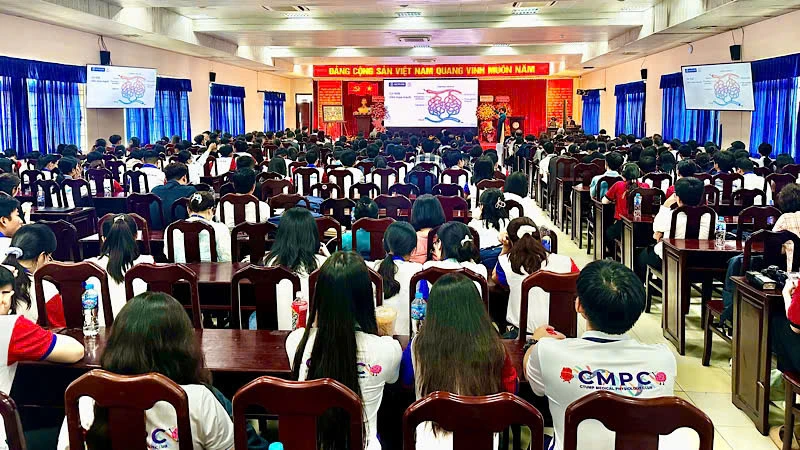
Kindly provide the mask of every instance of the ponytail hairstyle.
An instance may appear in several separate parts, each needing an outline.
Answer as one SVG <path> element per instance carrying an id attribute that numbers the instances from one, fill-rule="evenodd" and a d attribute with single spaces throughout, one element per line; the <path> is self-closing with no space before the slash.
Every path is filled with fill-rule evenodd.
<path id="1" fill-rule="evenodd" d="M 197 191 L 191 195 L 189 203 L 189 211 L 195 213 L 206 211 L 213 208 L 215 204 L 215 200 L 213 194 L 207 191 Z"/>
<path id="2" fill-rule="evenodd" d="M 501 220 L 505 221 L 504 225 L 507 225 L 509 216 L 506 207 L 503 193 L 499 189 L 493 188 L 485 190 L 481 195 L 479 201 L 481 208 L 481 220 L 483 220 L 484 227 L 488 229 L 493 228 L 499 231 L 502 230 Z"/>
<path id="3" fill-rule="evenodd" d="M 541 242 L 541 234 L 539 228 L 532 219 L 525 217 L 520 217 L 511 221 L 507 229 L 508 235 L 512 245 L 509 257 L 513 272 L 523 276 L 523 269 L 527 274 L 531 274 L 539 270 L 544 262 L 547 260 L 548 254 Z"/>
<path id="4" fill-rule="evenodd" d="M 395 257 L 404 257 L 412 253 L 417 244 L 417 237 L 413 226 L 407 222 L 393 222 L 386 230 L 383 243 L 386 256 L 379 266 L 378 271 L 383 280 L 383 286 L 384 298 L 390 298 L 396 295 L 400 290 L 400 283 L 394 278 L 397 271 L 397 267 L 394 262 Z"/>
<path id="5" fill-rule="evenodd" d="M 460 263 L 470 261 L 479 262 L 480 258 L 478 250 L 474 243 L 472 234 L 470 228 L 466 225 L 460 222 L 451 221 L 446 223 L 440 227 L 437 233 L 439 240 L 441 244 L 442 258 L 447 259 L 453 258 Z"/>
<path id="6" fill-rule="evenodd" d="M 639 187 L 638 182 L 638 178 L 642 175 L 638 165 L 634 163 L 628 163 L 623 166 L 622 175 L 625 181 L 625 185 L 626 189 L 625 194 L 626 197 Z"/>
<path id="7" fill-rule="evenodd" d="M 103 234 L 105 238 L 101 250 L 101 256 L 105 256 L 109 259 L 106 270 L 111 279 L 118 283 L 124 282 L 124 274 L 133 264 L 140 254 L 136 240 L 137 228 L 136 222 L 127 214 L 120 214 L 103 223 Z"/>
<path id="8" fill-rule="evenodd" d="M 14 299 L 11 311 L 16 312 L 20 303 L 30 309 L 31 303 L 30 288 L 31 280 L 28 274 L 29 270 L 22 265 L 20 261 L 36 261 L 42 254 L 49 255 L 56 251 L 57 245 L 56 236 L 48 226 L 41 224 L 30 224 L 22 227 L 17 231 L 11 241 L 4 264 L 14 267 L 17 271 Z"/>

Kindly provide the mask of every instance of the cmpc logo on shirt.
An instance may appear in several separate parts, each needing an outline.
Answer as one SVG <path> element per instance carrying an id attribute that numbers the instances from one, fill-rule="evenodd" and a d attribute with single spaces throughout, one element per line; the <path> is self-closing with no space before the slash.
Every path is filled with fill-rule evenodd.
<path id="1" fill-rule="evenodd" d="M 177 427 L 173 428 L 170 428 L 166 430 L 159 428 L 154 429 L 151 435 L 151 440 L 154 444 L 149 446 L 149 448 L 154 449 L 165 449 L 169 447 L 168 443 L 167 445 L 168 438 L 173 440 L 174 442 L 178 442 L 178 431 Z"/>
<path id="2" fill-rule="evenodd" d="M 628 393 L 633 396 L 639 396 L 643 391 L 654 389 L 659 386 L 664 385 L 667 380 L 667 376 L 663 371 L 655 372 L 641 371 L 636 373 L 624 371 L 611 371 L 604 369 L 577 368 L 563 367 L 560 373 L 560 377 L 563 382 L 572 384 L 573 379 L 577 381 L 581 389 L 594 390 L 606 390 L 621 393 Z"/>

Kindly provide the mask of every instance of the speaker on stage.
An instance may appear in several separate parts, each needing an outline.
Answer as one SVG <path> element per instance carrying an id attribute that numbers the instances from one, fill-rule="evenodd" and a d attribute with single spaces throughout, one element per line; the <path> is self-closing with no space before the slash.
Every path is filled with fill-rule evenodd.
<path id="1" fill-rule="evenodd" d="M 731 59 L 733 61 L 740 61 L 741 59 L 741 54 L 742 46 L 740 45 L 732 45 L 729 47 Z"/>

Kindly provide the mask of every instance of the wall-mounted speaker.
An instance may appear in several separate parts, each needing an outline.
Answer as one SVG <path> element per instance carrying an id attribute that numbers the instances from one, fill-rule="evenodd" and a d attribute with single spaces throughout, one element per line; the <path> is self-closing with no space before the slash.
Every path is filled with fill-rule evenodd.
<path id="1" fill-rule="evenodd" d="M 214 83 L 216 79 L 216 73 L 214 72 L 209 72 L 209 79 L 211 83 Z"/>
<path id="2" fill-rule="evenodd" d="M 109 51 L 102 50 L 98 53 L 100 53 L 100 64 L 103 65 L 110 65 L 111 63 L 111 52 Z"/>
<path id="3" fill-rule="evenodd" d="M 640 71 L 641 75 L 641 79 L 643 80 L 647 80 L 648 69 L 641 69 Z"/>
<path id="4" fill-rule="evenodd" d="M 741 54 L 742 46 L 740 45 L 732 45 L 729 47 L 731 59 L 733 61 L 740 61 L 741 59 Z"/>

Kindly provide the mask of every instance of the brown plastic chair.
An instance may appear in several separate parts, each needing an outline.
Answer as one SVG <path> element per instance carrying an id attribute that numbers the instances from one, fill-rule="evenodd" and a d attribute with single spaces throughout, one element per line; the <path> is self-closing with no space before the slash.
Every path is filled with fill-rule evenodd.
<path id="1" fill-rule="evenodd" d="M 762 189 L 740 189 L 733 192 L 732 197 L 732 205 L 739 205 L 746 207 L 754 206 L 756 203 L 756 198 L 760 197 L 760 205 L 766 205 L 766 195 Z"/>
<path id="2" fill-rule="evenodd" d="M 188 282 L 190 291 L 190 304 L 183 307 L 192 309 L 192 321 L 194 329 L 202 329 L 202 325 L 199 296 L 198 278 L 194 271 L 182 264 L 159 264 L 142 263 L 132 266 L 125 274 L 125 283 L 126 299 L 129 300 L 134 297 L 133 284 L 134 280 L 139 279 L 148 284 L 147 290 L 151 292 L 162 292 L 175 297 L 174 287 L 181 282 Z"/>
<path id="3" fill-rule="evenodd" d="M 278 330 L 277 292 L 278 284 L 286 279 L 293 284 L 293 300 L 301 291 L 300 279 L 298 275 L 281 266 L 271 267 L 266 267 L 250 265 L 237 271 L 231 278 L 231 327 L 235 329 L 242 327 L 241 314 L 243 310 L 250 311 L 256 311 L 257 323 L 257 330 Z M 240 282 L 248 280 L 255 293 L 255 306 L 242 306 L 240 299 Z"/>
<path id="4" fill-rule="evenodd" d="M 417 284 L 421 281 L 427 281 L 432 289 L 432 285 L 442 277 L 448 274 L 462 274 L 471 280 L 476 282 L 480 285 L 482 301 L 489 312 L 489 292 L 487 280 L 482 276 L 466 268 L 452 269 L 446 269 L 438 267 L 430 267 L 413 275 L 409 283 L 409 315 L 410 313 L 410 306 L 415 297 Z M 413 335 L 412 330 L 412 324 L 410 320 L 409 325 L 409 336 Z"/>
<path id="5" fill-rule="evenodd" d="M 386 167 L 388 168 L 373 169 L 369 174 L 368 179 L 372 182 L 379 186 L 381 193 L 388 193 L 391 185 L 389 182 L 390 181 L 390 177 L 394 176 L 395 183 L 400 180 L 399 175 L 397 170 L 392 168 Z M 380 184 L 375 181 L 376 175 L 379 179 Z"/>
<path id="6" fill-rule="evenodd" d="M 714 239 L 715 228 L 714 228 L 717 218 L 716 212 L 711 207 L 704 205 L 699 206 L 683 206 L 675 209 L 671 219 L 670 239 L 676 239 L 676 221 L 680 213 L 685 213 L 687 217 L 684 239 Z M 706 236 L 700 236 L 700 226 L 702 218 L 706 214 L 710 215 L 709 230 Z"/>
<path id="7" fill-rule="evenodd" d="M 657 214 L 660 207 L 666 200 L 666 195 L 661 189 L 655 188 L 641 188 L 641 187 L 633 190 L 627 197 L 627 204 L 628 212 L 632 214 L 633 212 L 634 200 L 637 193 L 642 196 L 642 200 L 641 204 L 642 208 L 642 214 L 649 214 L 653 215 Z M 656 199 L 659 199 L 658 203 L 656 203 Z"/>
<path id="8" fill-rule="evenodd" d="M 20 173 L 20 190 L 25 191 L 32 188 L 34 184 L 37 180 L 43 180 L 44 178 L 42 171 L 33 169 L 28 169 L 30 170 L 25 170 Z"/>
<path id="9" fill-rule="evenodd" d="M 268 199 L 267 202 L 271 209 L 274 216 L 276 210 L 281 209 L 287 209 L 295 207 L 304 207 L 309 210 L 311 209 L 310 202 L 304 197 L 297 194 L 278 194 Z"/>
<path id="10" fill-rule="evenodd" d="M 404 161 L 394 161 L 389 163 L 388 161 L 387 166 L 396 170 L 398 175 L 398 181 L 404 180 L 409 171 L 407 166 Z"/>
<path id="11" fill-rule="evenodd" d="M 368 268 L 369 277 L 373 285 L 373 291 L 375 295 L 375 302 L 376 306 L 381 306 L 383 303 L 383 281 L 381 275 L 372 269 Z M 309 275 L 309 311 L 311 311 L 313 306 L 317 282 L 320 269 L 318 268 Z"/>
<path id="12" fill-rule="evenodd" d="M 441 183 L 458 184 L 456 185 L 462 186 L 469 183 L 469 179 L 470 175 L 467 170 L 463 169 L 450 168 L 442 172 L 441 179 Z M 462 177 L 466 182 L 461 183 Z"/>
<path id="13" fill-rule="evenodd" d="M 408 222 L 410 219 L 412 205 L 410 200 L 406 197 L 401 195 L 396 195 L 392 196 L 383 194 L 377 197 L 374 200 L 379 209 L 379 217 L 390 217 L 396 220 L 400 220 Z"/>
<path id="14" fill-rule="evenodd" d="M 356 199 L 362 197 L 374 198 L 381 194 L 381 190 L 375 183 L 369 182 L 361 182 L 350 185 L 349 193 L 349 199 Z M 356 197 L 356 193 L 358 194 Z"/>
<path id="15" fill-rule="evenodd" d="M 512 394 L 505 392 L 492 395 L 471 397 L 456 395 L 448 392 L 436 391 L 418 400 L 408 407 L 403 416 L 403 450 L 414 450 L 416 445 L 414 436 L 417 426 L 424 422 L 435 422 L 445 430 L 453 433 L 453 449 L 492 449 L 494 444 L 494 434 L 502 432 L 512 425 L 524 425 L 530 428 L 531 434 L 530 449 L 543 449 L 544 422 L 541 413 L 526 401 Z"/>
<path id="16" fill-rule="evenodd" d="M 53 232 L 57 238 L 57 246 L 56 251 L 52 254 L 53 260 L 65 262 L 82 260 L 81 250 L 78 244 L 77 231 L 76 227 L 72 224 L 63 220 L 51 221 L 41 220 L 36 222 L 48 226 Z"/>
<path id="17" fill-rule="evenodd" d="M 439 183 L 433 187 L 431 193 L 436 196 L 452 196 L 465 197 L 466 195 L 463 189 L 460 185 L 454 184 Z"/>
<path id="18" fill-rule="evenodd" d="M 334 218 L 347 229 L 351 229 L 352 210 L 355 206 L 355 201 L 348 199 L 328 199 L 323 201 L 320 207 L 320 213 L 323 215 L 330 216 Z"/>
<path id="19" fill-rule="evenodd" d="M 4 393 L 0 392 L 0 416 L 3 420 L 8 447 L 9 450 L 26 450 L 27 446 L 23 432 L 22 425 L 17 410 L 16 405 L 10 397 Z"/>
<path id="20" fill-rule="evenodd" d="M 100 369 L 96 369 L 84 374 L 69 385 L 65 392 L 65 401 L 67 428 L 69 435 L 69 447 L 75 449 L 85 449 L 85 432 L 82 428 L 78 402 L 81 397 L 89 397 L 94 399 L 96 407 L 107 409 L 109 436 L 113 448 L 145 448 L 147 432 L 145 426 L 145 411 L 152 408 L 157 402 L 163 401 L 172 405 L 175 410 L 177 418 L 178 444 L 180 450 L 193 450 L 193 443 L 188 398 L 184 390 L 176 383 L 165 376 L 157 373 L 130 376 L 114 374 Z M 142 440 L 135 444 L 131 441 L 137 437 Z"/>
<path id="21" fill-rule="evenodd" d="M 310 195 L 322 198 L 323 200 L 331 198 L 344 198 L 344 190 L 334 183 L 318 183 L 311 186 L 310 191 Z"/>
<path id="22" fill-rule="evenodd" d="M 428 253 L 427 260 L 433 260 L 434 242 L 436 237 L 440 226 L 438 226 L 433 228 L 429 231 L 427 239 L 428 249 Z M 478 232 L 472 227 L 468 226 L 473 238 L 474 246 L 476 250 L 473 258 L 477 260 L 479 258 L 480 240 L 480 236 Z"/>
<path id="23" fill-rule="evenodd" d="M 278 416 L 278 432 L 285 449 L 314 450 L 319 448 L 317 441 L 317 419 L 332 408 L 343 410 L 349 415 L 349 431 L 342 429 L 342 433 L 349 432 L 349 449 L 364 449 L 362 433 L 363 421 L 362 403 L 357 394 L 333 379 L 325 378 L 308 381 L 289 381 L 265 376 L 252 381 L 237 391 L 232 400 L 235 448 L 246 449 L 248 438 L 246 428 L 246 411 L 254 405 L 266 409 L 269 414 Z"/>
<path id="24" fill-rule="evenodd" d="M 255 264 L 262 260 L 266 252 L 272 241 L 268 238 L 269 234 L 277 232 L 277 226 L 270 222 L 264 222 L 256 223 L 244 222 L 236 225 L 231 232 L 232 252 L 232 261 L 237 262 L 243 260 L 243 255 L 241 255 L 238 239 L 239 234 L 243 234 L 247 236 L 248 255 L 250 263 Z"/>
<path id="25" fill-rule="evenodd" d="M 518 202 L 514 200 L 506 199 L 505 202 L 506 206 L 506 210 L 508 211 L 510 216 L 511 209 L 512 210 L 516 209 L 518 214 L 517 217 L 525 217 L 525 212 L 523 206 Z"/>
<path id="26" fill-rule="evenodd" d="M 61 193 L 64 199 L 65 207 L 69 204 L 68 200 L 67 187 L 71 189 L 72 204 L 76 207 L 89 207 L 93 206 L 91 194 L 91 186 L 88 181 L 81 179 L 64 179 L 61 183 Z M 87 193 L 87 197 L 82 196 L 82 188 L 85 188 Z"/>
<path id="27" fill-rule="evenodd" d="M 146 193 L 150 192 L 150 188 L 148 179 L 145 173 L 138 170 L 131 170 L 124 172 L 123 177 L 124 182 L 123 186 L 126 193 Z"/>
<path id="28" fill-rule="evenodd" d="M 713 450 L 714 431 L 712 422 L 702 411 L 688 402 L 677 397 L 664 397 L 648 399 L 625 397 L 605 391 L 597 391 L 580 398 L 567 407 L 565 414 L 564 435 L 564 450 L 577 450 L 578 426 L 585 420 L 597 420 L 609 430 L 615 432 L 615 447 L 619 449 L 658 450 L 659 435 L 668 435 L 680 428 L 690 428 L 696 431 L 700 439 L 699 450 Z"/>
<path id="29" fill-rule="evenodd" d="M 282 194 L 294 194 L 295 192 L 294 186 L 290 180 L 284 179 L 269 179 L 263 181 L 261 185 L 261 198 L 266 199 Z"/>
<path id="30" fill-rule="evenodd" d="M 201 263 L 200 233 L 204 231 L 208 232 L 211 262 L 217 262 L 218 258 L 216 242 L 216 234 L 214 228 L 210 224 L 199 221 L 188 221 L 182 220 L 174 222 L 167 227 L 164 234 L 164 244 L 167 248 L 168 253 L 167 255 L 170 262 L 175 262 L 173 235 L 174 231 L 182 231 L 183 237 L 185 261 L 188 263 Z"/>
<path id="31" fill-rule="evenodd" d="M 138 215 L 145 219 L 148 223 L 153 224 L 155 219 L 160 219 L 160 223 L 162 227 L 166 225 L 163 210 L 163 203 L 160 197 L 151 193 L 144 194 L 136 193 L 130 193 L 126 200 L 126 208 L 129 213 L 133 213 Z M 159 217 L 152 217 L 150 207 L 152 203 L 156 204 Z"/>
<path id="32" fill-rule="evenodd" d="M 721 199 L 721 193 L 719 189 L 712 184 L 704 185 L 704 194 L 705 204 L 709 206 L 719 206 Z"/>
<path id="33" fill-rule="evenodd" d="M 797 181 L 797 176 L 787 173 L 774 173 L 766 176 L 765 179 L 765 185 L 764 189 L 766 193 L 767 186 L 771 189 L 773 198 L 777 198 L 777 197 L 780 192 L 786 185 L 794 183 Z"/>
<path id="34" fill-rule="evenodd" d="M 359 169 L 365 174 L 366 174 L 370 173 L 374 166 L 374 162 L 362 161 L 360 161 L 356 163 L 354 167 Z"/>
<path id="35" fill-rule="evenodd" d="M 659 172 L 650 172 L 652 173 L 645 174 L 642 178 L 642 182 L 649 184 L 652 188 L 662 189 L 663 181 L 667 180 L 670 187 L 673 183 L 673 179 L 671 175 L 667 173 Z"/>
<path id="36" fill-rule="evenodd" d="M 342 251 L 342 230 L 341 225 L 335 218 L 328 216 L 322 216 L 315 219 L 317 225 L 320 243 L 329 244 L 325 242 L 325 233 L 329 230 L 333 229 L 336 233 L 334 241 L 336 244 L 335 251 Z"/>
<path id="37" fill-rule="evenodd" d="M 66 263 L 54 261 L 42 266 L 34 272 L 34 284 L 37 306 L 39 313 L 38 324 L 43 327 L 51 326 L 48 317 L 42 281 L 45 280 L 52 282 L 58 290 L 62 301 L 64 316 L 67 328 L 82 328 L 83 324 L 82 297 L 84 290 L 84 282 L 91 277 L 96 277 L 100 283 L 99 289 L 95 289 L 102 296 L 103 318 L 98 317 L 98 323 L 104 323 L 106 327 L 111 327 L 114 319 L 106 271 L 90 261 L 84 261 L 76 263 Z"/>
<path id="38" fill-rule="evenodd" d="M 498 189 L 503 190 L 505 185 L 505 181 L 501 179 L 486 179 L 479 181 L 476 185 L 476 199 L 480 199 L 481 194 L 484 189 L 489 189 L 494 188 Z"/>
<path id="39" fill-rule="evenodd" d="M 260 202 L 254 195 L 248 194 L 237 194 L 233 193 L 224 195 L 220 200 L 218 205 L 220 216 L 220 222 L 226 223 L 225 204 L 227 203 L 232 205 L 233 209 L 234 226 L 246 222 L 246 211 L 247 205 L 253 205 L 255 210 L 255 222 L 261 222 Z"/>
<path id="40" fill-rule="evenodd" d="M 438 195 L 435 197 L 439 200 L 444 212 L 446 221 L 459 221 L 466 224 L 470 222 L 470 210 L 469 203 L 464 198 L 457 196 L 444 196 Z"/>
<path id="41" fill-rule="evenodd" d="M 45 201 L 45 207 L 54 207 L 63 208 L 65 204 L 63 195 L 62 195 L 60 187 L 55 180 L 34 180 L 32 186 L 32 193 L 35 197 L 38 193 L 38 189 L 42 189 Z M 56 203 L 53 202 L 54 196 Z"/>
<path id="42" fill-rule="evenodd" d="M 311 190 L 311 186 L 321 181 L 322 177 L 321 173 L 318 168 L 310 167 L 299 167 L 294 170 L 293 176 L 294 184 L 296 191 L 302 195 L 310 195 Z M 312 182 L 312 177 L 316 177 L 316 182 Z"/>
<path id="43" fill-rule="evenodd" d="M 795 176 L 797 178 L 800 174 L 800 164 L 787 164 L 780 169 L 780 173 L 791 174 Z"/>
<path id="44" fill-rule="evenodd" d="M 189 213 L 188 207 L 189 203 L 189 198 L 183 197 L 175 200 L 172 204 L 170 208 L 170 216 L 173 221 L 177 220 L 178 216 L 179 208 L 182 208 L 185 212 L 184 217 L 188 217 Z"/>
<path id="45" fill-rule="evenodd" d="M 328 176 L 329 182 L 336 184 L 342 190 L 340 191 L 344 193 L 348 192 L 346 186 L 345 179 L 349 178 L 350 180 L 349 186 L 355 183 L 354 177 L 352 173 L 347 169 L 343 168 L 337 168 L 328 171 Z"/>
<path id="46" fill-rule="evenodd" d="M 122 185 L 122 177 L 125 171 L 125 162 L 118 160 L 111 160 L 105 162 L 105 167 L 112 173 L 113 179 Z"/>
<path id="47" fill-rule="evenodd" d="M 396 183 L 389 188 L 389 195 L 401 195 L 407 197 L 405 198 L 413 199 L 419 196 L 420 192 L 419 188 L 415 185 L 411 184 L 400 183 Z"/>
<path id="48" fill-rule="evenodd" d="M 783 270 L 786 266 L 787 255 L 782 252 L 782 246 L 787 242 L 792 242 L 795 250 L 792 252 L 792 265 L 787 272 L 797 272 L 800 267 L 800 252 L 795 249 L 800 249 L 800 237 L 788 230 L 781 231 L 761 230 L 752 234 L 745 243 L 742 264 L 742 273 L 748 271 L 751 265 L 752 251 L 753 244 L 763 242 L 763 250 L 762 255 L 764 267 L 772 265 L 778 266 Z"/>
<path id="49" fill-rule="evenodd" d="M 86 173 L 87 178 L 93 186 L 94 188 L 95 195 L 103 195 L 105 192 L 105 181 L 109 180 L 109 186 L 113 193 L 113 184 L 114 178 L 112 172 L 105 168 L 94 168 L 92 169 L 88 169 Z"/>
<path id="50" fill-rule="evenodd" d="M 384 258 L 386 254 L 383 244 L 383 238 L 386 230 L 395 220 L 391 218 L 383 218 L 379 219 L 367 218 L 362 218 L 355 221 L 352 226 L 352 251 L 357 252 L 357 243 L 356 234 L 358 230 L 362 229 L 369 233 L 370 237 L 370 260 L 374 261 Z"/>
<path id="51" fill-rule="evenodd" d="M 131 213 L 127 215 L 133 219 L 136 224 L 138 231 L 141 231 L 144 254 L 151 254 L 150 226 L 146 220 L 137 214 Z M 103 225 L 106 221 L 111 220 L 121 214 L 109 213 L 99 219 L 97 226 L 98 237 L 101 248 L 104 241 Z"/>
<path id="52" fill-rule="evenodd" d="M 577 314 L 575 310 L 575 300 L 577 296 L 577 280 L 579 273 L 560 274 L 544 270 L 540 270 L 525 278 L 522 283 L 521 294 L 519 327 L 520 331 L 518 338 L 522 343 L 526 342 L 529 300 L 530 291 L 536 286 L 549 294 L 549 324 L 568 337 L 577 337 Z"/>
<path id="53" fill-rule="evenodd" d="M 750 226 L 750 231 L 754 232 L 765 229 L 770 229 L 781 215 L 781 211 L 777 208 L 773 206 L 751 206 L 742 210 L 738 216 L 737 229 L 737 240 L 742 241 L 744 228 Z"/>
<path id="54" fill-rule="evenodd" d="M 717 180 L 720 180 L 722 184 L 720 204 L 732 204 L 732 199 L 734 183 L 738 181 L 738 186 L 743 186 L 743 176 L 735 173 L 723 173 L 712 176 L 712 184 L 716 184 Z"/>

